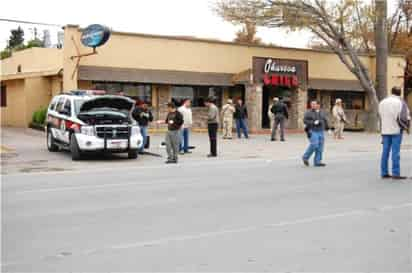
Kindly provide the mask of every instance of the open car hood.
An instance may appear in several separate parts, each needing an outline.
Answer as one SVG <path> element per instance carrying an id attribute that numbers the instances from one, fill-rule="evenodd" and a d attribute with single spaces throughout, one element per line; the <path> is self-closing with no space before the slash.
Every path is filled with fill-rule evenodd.
<path id="1" fill-rule="evenodd" d="M 116 111 L 131 111 L 135 103 L 135 101 L 129 98 L 121 96 L 107 95 L 100 96 L 91 99 L 84 102 L 80 108 L 80 113 L 92 111 L 107 110 Z"/>

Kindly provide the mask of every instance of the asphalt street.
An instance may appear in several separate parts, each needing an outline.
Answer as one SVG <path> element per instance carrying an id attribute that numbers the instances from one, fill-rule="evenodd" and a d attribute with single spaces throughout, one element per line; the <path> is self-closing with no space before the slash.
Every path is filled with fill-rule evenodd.
<path id="1" fill-rule="evenodd" d="M 88 158 L 79 162 L 72 162 L 68 153 L 50 153 L 45 149 L 43 133 L 27 130 L 3 129 L 1 170 L 2 194 L 2 266 L 2 272 L 120 272 L 143 271 L 254 271 L 383 271 L 412 272 L 412 179 L 401 182 L 380 179 L 378 170 L 380 139 L 377 135 L 347 133 L 344 142 L 327 138 L 325 158 L 326 168 L 308 168 L 303 166 L 300 156 L 307 143 L 303 135 L 290 135 L 285 143 L 270 143 L 267 136 L 254 136 L 249 140 L 219 141 L 219 159 L 207 159 L 207 137 L 203 134 L 194 134 L 191 139 L 196 148 L 191 155 L 182 156 L 179 165 L 164 165 L 164 157 L 143 156 L 136 160 L 128 160 L 121 156 Z M 412 138 L 407 135 L 402 148 L 402 173 L 412 177 Z M 165 151 L 160 146 L 162 135 L 154 135 L 151 151 L 164 156 Z"/>
<path id="2" fill-rule="evenodd" d="M 172 166 L 125 167 L 119 170 L 97 169 L 75 171 L 3 175 L 2 183 L 2 272 L 65 272 L 174 271 L 389 271 L 412 272 L 412 181 L 404 182 L 383 181 L 377 177 L 376 156 L 361 153 L 355 157 L 329 158 L 327 168 L 305 168 L 294 159 L 278 160 L 254 159 L 202 161 Z M 412 157 L 409 152 L 403 159 L 404 166 L 412 166 Z"/>

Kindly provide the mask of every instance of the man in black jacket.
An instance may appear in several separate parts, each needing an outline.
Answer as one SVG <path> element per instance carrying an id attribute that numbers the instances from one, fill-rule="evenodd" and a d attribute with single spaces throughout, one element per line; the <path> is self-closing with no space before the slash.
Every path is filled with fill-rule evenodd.
<path id="1" fill-rule="evenodd" d="M 285 141 L 284 135 L 285 123 L 286 119 L 288 119 L 288 110 L 286 104 L 279 100 L 280 99 L 276 97 L 273 99 L 274 103 L 271 109 L 271 112 L 274 116 L 274 124 L 272 130 L 271 141 L 276 141 L 276 132 L 278 128 L 279 126 L 280 128 L 280 135 L 281 141 Z"/>
<path id="2" fill-rule="evenodd" d="M 236 121 L 236 126 L 238 138 L 241 138 L 241 130 L 243 131 L 245 138 L 248 138 L 248 128 L 247 124 L 248 112 L 246 107 L 243 103 L 243 101 L 239 99 L 235 107 L 235 110 L 234 117 Z"/>
<path id="3" fill-rule="evenodd" d="M 148 127 L 149 123 L 153 121 L 153 117 L 152 113 L 148 107 L 146 102 L 140 102 L 133 112 L 132 115 L 133 117 L 137 122 L 140 128 L 141 133 L 144 142 L 139 152 L 141 155 L 144 151 L 145 146 L 147 145 L 148 133 Z"/>
<path id="4" fill-rule="evenodd" d="M 180 130 L 182 126 L 184 121 L 183 116 L 176 108 L 175 103 L 171 102 L 167 104 L 168 110 L 168 114 L 165 120 L 160 120 L 156 122 L 159 124 L 167 124 L 168 129 L 165 140 L 168 157 L 166 164 L 177 163 L 178 161 L 178 156 L 180 145 Z"/>
<path id="5" fill-rule="evenodd" d="M 320 104 L 316 101 L 311 101 L 311 109 L 306 112 L 304 116 L 304 122 L 305 126 L 310 142 L 310 144 L 303 156 L 303 163 L 307 166 L 309 166 L 309 160 L 311 156 L 315 153 L 314 164 L 315 167 L 323 167 L 327 165 L 322 162 L 324 147 L 324 131 L 329 128 L 327 118 L 325 113 L 320 110 Z"/>

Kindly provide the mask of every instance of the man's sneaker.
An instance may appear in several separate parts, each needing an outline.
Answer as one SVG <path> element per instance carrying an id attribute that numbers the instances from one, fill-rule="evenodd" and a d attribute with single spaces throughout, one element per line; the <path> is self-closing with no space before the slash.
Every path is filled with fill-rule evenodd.
<path id="1" fill-rule="evenodd" d="M 164 163 L 169 164 L 175 164 L 178 162 L 175 160 L 168 160 Z"/>
<path id="2" fill-rule="evenodd" d="M 217 157 L 217 155 L 208 154 L 207 156 L 208 158 Z"/>
<path id="3" fill-rule="evenodd" d="M 182 151 L 178 153 L 181 155 L 184 155 L 185 153 L 186 152 Z"/>
<path id="4" fill-rule="evenodd" d="M 309 161 L 304 159 L 303 158 L 303 162 L 305 166 L 309 166 Z"/>
<path id="5" fill-rule="evenodd" d="M 323 163 L 321 163 L 314 166 L 317 167 L 324 167 L 327 165 Z"/>
<path id="6" fill-rule="evenodd" d="M 281 139 L 281 142 L 285 142 L 285 139 Z"/>
<path id="7" fill-rule="evenodd" d="M 392 179 L 397 180 L 404 180 L 408 178 L 404 176 L 403 176 L 392 176 Z"/>
<path id="8" fill-rule="evenodd" d="M 190 151 L 186 151 L 183 153 L 188 154 L 192 154 L 192 152 Z"/>
<path id="9" fill-rule="evenodd" d="M 393 177 L 390 175 L 384 175 L 380 178 L 385 179 L 389 179 Z"/>

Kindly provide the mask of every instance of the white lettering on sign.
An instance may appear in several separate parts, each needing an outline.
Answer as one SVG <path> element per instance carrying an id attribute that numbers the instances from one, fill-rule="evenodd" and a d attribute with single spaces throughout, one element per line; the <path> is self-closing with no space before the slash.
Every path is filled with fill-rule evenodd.
<path id="1" fill-rule="evenodd" d="M 274 61 L 271 59 L 267 59 L 267 60 L 264 67 L 264 72 L 267 73 L 273 72 L 290 73 L 296 73 L 297 71 L 296 67 L 295 66 L 283 65 L 279 65 Z"/>

